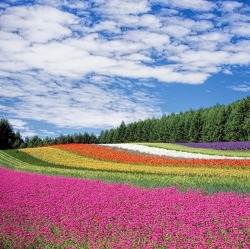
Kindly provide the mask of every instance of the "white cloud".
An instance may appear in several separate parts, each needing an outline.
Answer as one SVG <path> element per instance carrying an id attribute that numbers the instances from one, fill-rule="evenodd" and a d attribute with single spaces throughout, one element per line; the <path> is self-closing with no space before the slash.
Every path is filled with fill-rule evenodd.
<path id="1" fill-rule="evenodd" d="M 133 15 L 145 13 L 149 10 L 149 6 L 148 1 L 144 0 L 122 0 L 124 1 L 116 0 L 105 0 L 107 1 L 102 1 L 103 5 L 101 6 L 100 11 L 105 13 L 106 14 L 118 17 L 119 16 L 130 15 L 132 14 Z"/>
<path id="2" fill-rule="evenodd" d="M 148 62 L 153 62 L 153 60 L 151 58 L 139 53 L 133 53 L 135 54 L 126 55 L 128 56 L 124 55 L 123 59 L 124 57 L 124 60 L 129 60 L 137 62 L 139 61 Z"/>
<path id="3" fill-rule="evenodd" d="M 240 22 L 236 22 L 238 23 L 234 23 L 232 27 L 230 27 L 230 32 L 235 35 L 240 36 L 246 37 L 250 37 L 250 23 Z"/>
<path id="4" fill-rule="evenodd" d="M 200 50 L 211 51 L 211 52 L 220 50 L 224 45 L 229 43 L 231 39 L 232 35 L 228 34 L 224 32 L 211 32 L 204 33 L 200 35 L 192 35 L 186 38 L 186 40 L 190 42 L 193 45 L 191 45 L 194 49 L 199 51 Z"/>
<path id="5" fill-rule="evenodd" d="M 107 21 L 102 21 L 99 23 L 98 23 L 93 27 L 88 30 L 91 31 L 97 31 L 95 32 L 102 31 L 109 31 L 113 33 L 120 33 L 120 31 L 116 22 L 112 21 L 109 21 L 105 20 Z"/>
<path id="6" fill-rule="evenodd" d="M 44 136 L 56 136 L 57 134 L 55 132 L 42 129 L 40 131 L 43 135 Z"/>
<path id="7" fill-rule="evenodd" d="M 38 135 L 38 133 L 36 131 L 27 129 L 27 130 L 20 131 L 22 138 L 31 137 Z"/>
<path id="8" fill-rule="evenodd" d="M 183 9 L 190 9 L 198 11 L 208 11 L 214 9 L 216 6 L 216 4 L 211 1 L 203 0 L 165 0 L 151 0 L 152 2 L 161 3 L 166 6 Z"/>
<path id="9" fill-rule="evenodd" d="M 139 24 L 139 25 L 143 27 L 147 27 L 152 30 L 154 30 L 160 27 L 161 25 L 160 20 L 156 17 L 152 15 L 146 14 L 141 16 L 140 15 Z"/>
<path id="10" fill-rule="evenodd" d="M 233 52 L 234 53 L 245 52 L 250 53 L 250 40 L 239 40 L 239 41 L 233 44 L 227 44 L 224 48 L 225 51 Z"/>
<path id="11" fill-rule="evenodd" d="M 29 125 L 26 121 L 19 119 L 14 118 L 10 118 L 8 119 L 14 130 L 15 131 L 17 132 L 18 130 L 21 134 L 22 138 L 28 137 L 32 137 L 36 135 L 38 135 L 38 134 L 35 130 L 31 129 L 30 129 Z"/>
<path id="12" fill-rule="evenodd" d="M 214 2 L 203 0 L 170 0 L 170 3 L 175 7 L 177 7 L 185 9 L 191 9 L 201 11 L 207 11 L 211 10 L 217 6 L 213 3 Z"/>
<path id="13" fill-rule="evenodd" d="M 185 18 L 178 16 L 173 16 L 171 17 L 163 18 L 163 22 L 165 29 L 170 26 L 171 27 L 172 25 L 174 29 L 177 25 L 178 27 L 183 34 L 184 31 L 187 35 L 189 33 L 193 34 L 197 34 L 195 33 L 200 32 L 208 31 L 214 28 L 214 24 L 210 21 L 206 20 L 193 20 L 189 18 Z"/>
<path id="14" fill-rule="evenodd" d="M 35 0 L 36 4 L 41 5 L 43 5 L 55 7 L 61 7 L 63 4 L 63 0 L 52 0 L 54 1 L 48 0 L 36 0 L 36 2 Z"/>
<path id="15" fill-rule="evenodd" d="M 226 62 L 229 56 L 229 53 L 222 51 L 215 52 L 205 51 L 189 51 L 181 55 L 180 56 L 180 57 L 173 58 L 173 59 L 186 65 L 193 65 L 199 67 L 206 67 L 210 65 L 213 65 L 222 64 Z"/>
<path id="16" fill-rule="evenodd" d="M 191 30 L 187 28 L 180 25 L 168 25 L 162 29 L 162 31 L 172 37 L 181 38 L 187 36 L 190 32 L 191 34 Z"/>
<path id="17" fill-rule="evenodd" d="M 216 18 L 216 15 L 212 13 L 201 13 L 197 14 L 197 16 L 199 19 L 206 20 L 206 19 L 209 20 Z"/>
<path id="18" fill-rule="evenodd" d="M 70 1 L 64 1 L 64 5 L 65 5 L 70 8 L 73 9 L 87 9 L 85 8 L 89 7 L 89 3 L 86 1 L 77 1 L 74 0 Z"/>
<path id="19" fill-rule="evenodd" d="M 243 5 L 242 1 L 241 3 L 236 1 L 222 1 L 221 4 L 221 9 L 222 11 L 226 11 L 231 12 L 238 8 L 242 6 Z"/>
<path id="20" fill-rule="evenodd" d="M 71 30 L 67 26 L 71 24 L 75 23 L 76 19 L 72 14 L 66 13 L 50 7 L 46 6 L 39 6 L 25 7 L 16 7 L 8 8 L 0 17 L 0 26 L 2 31 L 9 32 L 15 32 L 23 38 L 31 42 L 36 42 L 41 43 L 46 42 L 53 39 L 61 39 L 71 35 Z"/>
<path id="21" fill-rule="evenodd" d="M 28 124 L 24 121 L 19 119 L 15 119 L 11 118 L 10 120 L 9 118 L 9 121 L 14 128 L 18 130 L 23 129 L 25 129 L 27 125 Z"/>
<path id="22" fill-rule="evenodd" d="M 235 86 L 231 86 L 230 88 L 235 91 L 248 92 L 250 92 L 250 87 L 248 83 L 248 85 L 246 84 L 242 84 Z"/>
<path id="23" fill-rule="evenodd" d="M 26 49 L 30 44 L 30 42 L 24 39 L 18 35 L 10 32 L 0 31 L 0 38 L 1 36 L 0 44 L 2 51 L 6 56 L 17 53 L 21 53 L 21 52 L 26 50 Z"/>
<path id="24" fill-rule="evenodd" d="M 231 55 L 228 59 L 227 63 L 230 64 L 247 65 L 249 65 L 250 63 L 250 58 L 249 53 L 245 52 L 241 52 L 232 54 Z"/>
<path id="25" fill-rule="evenodd" d="M 232 75 L 233 74 L 232 71 L 226 68 L 225 69 L 224 68 L 222 72 L 227 75 Z"/>
<path id="26" fill-rule="evenodd" d="M 89 3 L 87 1 L 83 1 L 65 0 L 52 0 L 54 1 L 48 0 L 35 0 L 36 4 L 40 5 L 44 5 L 49 6 L 56 7 L 56 8 L 64 6 L 68 8 L 75 9 L 87 9 L 85 8 L 89 7 Z"/>
<path id="27" fill-rule="evenodd" d="M 145 31 L 140 31 L 132 30 L 134 31 L 129 31 L 124 34 L 124 39 L 130 42 L 136 42 L 136 43 L 141 45 L 143 49 L 147 49 L 151 48 L 160 49 L 160 50 L 169 43 L 169 39 L 168 35 L 164 35 L 153 32 Z"/>
<path id="28" fill-rule="evenodd" d="M 232 37 L 228 34 L 227 34 L 220 32 L 216 31 L 218 32 L 211 32 L 196 36 L 196 41 L 199 40 L 203 40 L 211 42 L 219 42 L 217 43 L 225 42 L 229 42 L 231 38 Z"/>
<path id="29" fill-rule="evenodd" d="M 78 82 L 73 87 L 70 83 L 64 82 L 58 82 L 57 88 L 54 84 L 36 83 L 35 89 L 33 86 L 32 78 L 25 84 L 25 88 L 23 89 L 16 85 L 11 90 L 15 93 L 17 89 L 20 93 L 20 96 L 16 96 L 18 100 L 13 109 L 8 110 L 8 114 L 22 119 L 34 119 L 40 121 L 47 122 L 62 127 L 72 127 L 76 128 L 87 127 L 99 127 L 97 128 L 116 126 L 120 124 L 121 120 L 128 122 L 135 121 L 138 117 L 143 118 L 160 115 L 160 110 L 157 106 L 157 99 L 145 90 L 137 94 L 130 82 L 120 82 L 119 84 L 111 78 L 107 78 L 99 76 L 88 82 Z M 108 88 L 112 85 L 113 90 Z M 130 83 L 130 91 L 128 85 Z"/>

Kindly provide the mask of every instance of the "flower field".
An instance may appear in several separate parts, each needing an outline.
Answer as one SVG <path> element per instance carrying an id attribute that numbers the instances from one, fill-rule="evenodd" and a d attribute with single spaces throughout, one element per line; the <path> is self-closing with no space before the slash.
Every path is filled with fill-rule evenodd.
<path id="1" fill-rule="evenodd" d="M 183 193 L 172 187 L 163 189 L 150 190 L 118 184 L 110 184 L 99 181 L 94 181 L 69 178 L 52 177 L 12 171 L 7 169 L 0 168 L 1 178 L 1 189 L 0 204 L 1 214 L 0 218 L 1 248 L 114 248 L 229 248 L 249 248 L 249 233 L 250 221 L 249 214 L 250 200 L 249 195 L 240 195 L 233 193 L 222 193 L 207 195 L 202 191 L 194 190 Z"/>
<path id="2" fill-rule="evenodd" d="M 136 144 L 110 145 L 63 144 L 53 146 L 4 151 L 0 151 L 0 164 L 6 167 L 0 167 L 0 248 L 89 248 L 100 249 L 108 248 L 112 249 L 121 248 L 153 248 L 250 248 L 250 160 L 245 151 L 244 157 L 236 151 L 236 157 L 229 157 L 220 155 L 209 155 L 210 157 L 197 153 L 176 151 L 176 158 L 170 155 L 175 151 L 161 148 L 166 154 L 159 156 L 159 148 Z M 40 173 L 45 174 L 58 176 L 47 176 Z M 21 172 L 28 171 L 33 173 Z"/>

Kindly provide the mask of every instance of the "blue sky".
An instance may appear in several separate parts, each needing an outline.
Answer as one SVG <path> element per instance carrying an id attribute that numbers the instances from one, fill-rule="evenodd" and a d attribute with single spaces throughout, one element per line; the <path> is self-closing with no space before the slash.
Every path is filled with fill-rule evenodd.
<path id="1" fill-rule="evenodd" d="M 183 112 L 190 109 L 206 108 L 218 104 L 228 104 L 236 100 L 250 95 L 250 1 L 165 0 L 91 0 L 87 1 L 51 0 L 1 0 L 0 8 L 0 117 L 8 118 L 15 130 L 20 130 L 22 137 L 38 135 L 42 137 L 88 131 L 97 134 L 102 130 L 118 126 L 123 119 L 127 123 L 152 117 L 157 117 L 174 112 Z"/>

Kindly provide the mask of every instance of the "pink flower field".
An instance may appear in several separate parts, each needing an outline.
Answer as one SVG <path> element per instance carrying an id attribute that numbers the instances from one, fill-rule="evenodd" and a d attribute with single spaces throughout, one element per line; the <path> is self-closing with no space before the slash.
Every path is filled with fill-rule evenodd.
<path id="1" fill-rule="evenodd" d="M 14 171 L 0 167 L 0 248 L 89 248 L 93 249 L 106 248 L 136 249 L 141 248 L 195 248 L 199 249 L 212 248 L 225 249 L 232 248 L 250 248 L 249 236 L 250 220 L 250 195 L 225 192 L 209 195 L 200 190 L 181 192 L 174 187 L 153 189 L 142 189 L 123 184 L 106 183 L 102 181 L 86 180 L 63 177 L 55 177 Z"/>

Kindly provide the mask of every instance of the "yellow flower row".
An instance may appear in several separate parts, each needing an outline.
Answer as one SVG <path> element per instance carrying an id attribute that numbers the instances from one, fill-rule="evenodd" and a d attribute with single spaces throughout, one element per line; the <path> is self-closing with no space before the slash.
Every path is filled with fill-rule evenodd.
<path id="1" fill-rule="evenodd" d="M 249 177 L 250 173 L 250 169 L 232 168 L 214 168 L 198 167 L 176 166 L 177 167 L 169 166 L 161 166 L 143 165 L 133 164 L 119 163 L 99 160 L 78 155 L 71 152 L 65 151 L 60 149 L 49 147 L 42 147 L 38 148 L 31 148 L 21 149 L 21 151 L 25 152 L 32 156 L 42 160 L 50 163 L 63 165 L 69 167 L 89 169 L 102 170 L 112 171 L 127 172 L 133 172 L 154 173 L 158 174 L 179 175 L 189 175 L 210 176 L 231 177 L 229 176 L 240 177 Z"/>

